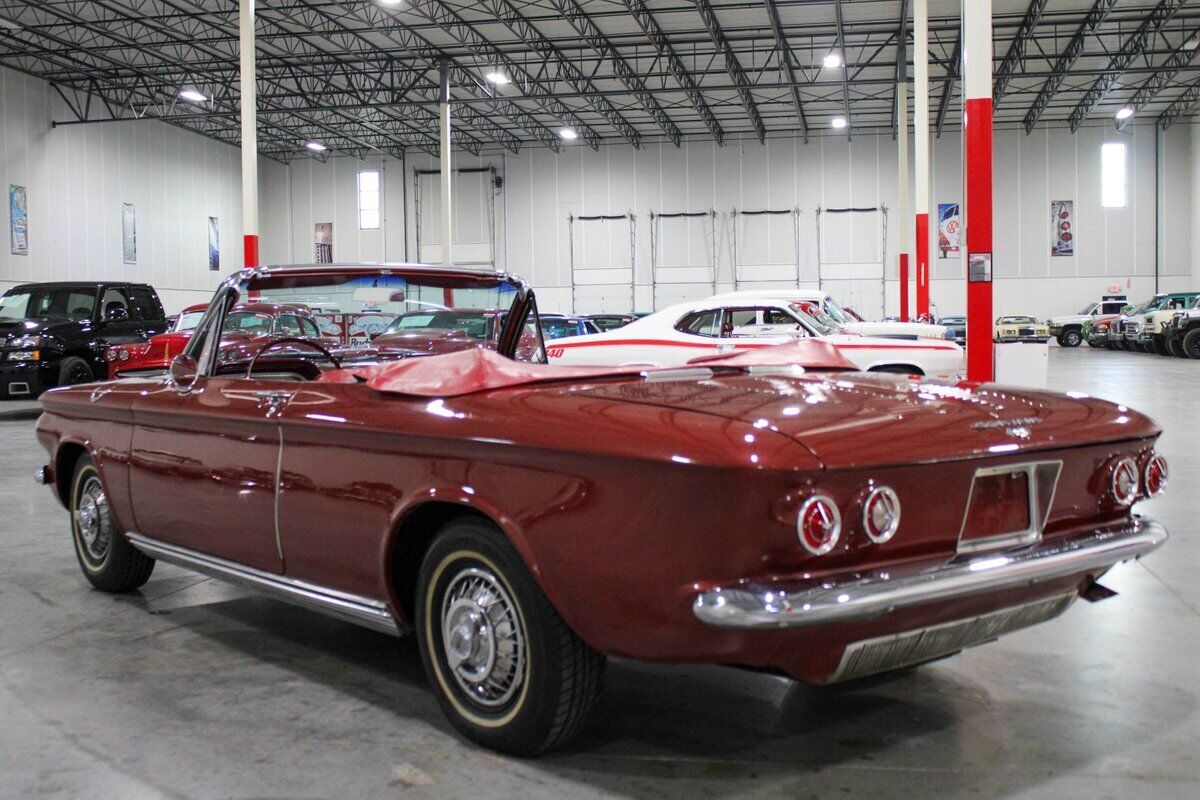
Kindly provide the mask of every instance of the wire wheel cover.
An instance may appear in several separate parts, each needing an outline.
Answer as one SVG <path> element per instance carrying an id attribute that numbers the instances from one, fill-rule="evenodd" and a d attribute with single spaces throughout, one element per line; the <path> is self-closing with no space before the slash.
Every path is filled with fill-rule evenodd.
<path id="1" fill-rule="evenodd" d="M 516 604 L 500 582 L 489 570 L 469 566 L 457 573 L 446 587 L 441 606 L 442 644 L 443 654 L 457 684 L 472 701 L 486 708 L 498 708 L 508 702 L 519 688 L 524 678 L 527 646 Z"/>

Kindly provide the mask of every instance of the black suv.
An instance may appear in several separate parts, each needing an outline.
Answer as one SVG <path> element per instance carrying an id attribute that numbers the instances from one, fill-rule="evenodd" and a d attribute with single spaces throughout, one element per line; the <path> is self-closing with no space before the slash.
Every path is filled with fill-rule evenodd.
<path id="1" fill-rule="evenodd" d="M 0 298 L 0 398 L 35 397 L 48 388 L 89 382 L 107 378 L 106 350 L 110 345 L 142 342 L 168 328 L 162 305 L 154 289 L 148 285 L 119 282 L 63 282 L 25 284 L 12 287 Z"/>

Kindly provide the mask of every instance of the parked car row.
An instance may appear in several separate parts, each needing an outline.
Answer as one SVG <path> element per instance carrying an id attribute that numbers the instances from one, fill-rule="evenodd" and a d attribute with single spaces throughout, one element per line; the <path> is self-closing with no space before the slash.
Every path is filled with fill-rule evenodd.
<path id="1" fill-rule="evenodd" d="M 1085 326 L 1083 335 L 1091 347 L 1152 353 L 1167 356 L 1200 358 L 1200 292 L 1163 293 L 1136 307 L 1127 307 L 1122 313 L 1095 317 Z"/>

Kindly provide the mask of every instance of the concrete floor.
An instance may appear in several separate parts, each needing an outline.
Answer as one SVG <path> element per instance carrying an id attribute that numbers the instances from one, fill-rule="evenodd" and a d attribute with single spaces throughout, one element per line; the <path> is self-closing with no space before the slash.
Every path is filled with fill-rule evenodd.
<path id="1" fill-rule="evenodd" d="M 1198 664 L 1200 652 L 1200 545 L 1194 520 L 1200 483 L 1199 362 L 1157 356 L 1051 348 L 1052 387 L 1079 390 L 1131 405 L 1152 415 L 1166 429 L 1161 448 L 1173 466 L 1169 493 L 1142 509 L 1165 522 L 1175 538 L 1145 562 L 1119 567 L 1104 581 L 1121 595 L 1095 606 L 1080 602 L 1059 620 L 891 679 L 839 688 L 813 688 L 731 669 L 610 662 L 601 712 L 571 752 L 534 761 L 511 760 L 468 745 L 454 734 L 425 686 L 415 646 L 254 596 L 164 564 L 140 594 L 118 598 L 92 591 L 80 575 L 70 546 L 66 514 L 30 477 L 42 458 L 30 421 L 0 421 L 0 506 L 5 518 L 0 578 L 0 785 L 2 797 L 374 798 L 394 794 L 417 798 L 576 798 L 917 797 L 1168 798 L 1200 796 Z"/>

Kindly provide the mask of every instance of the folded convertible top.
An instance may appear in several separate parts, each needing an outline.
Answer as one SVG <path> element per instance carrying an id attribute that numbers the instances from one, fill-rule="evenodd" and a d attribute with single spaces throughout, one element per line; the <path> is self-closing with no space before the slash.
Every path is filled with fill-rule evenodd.
<path id="1" fill-rule="evenodd" d="M 679 367 L 651 368 L 640 366 L 556 366 L 518 362 L 481 347 L 441 355 L 416 357 L 367 367 L 332 370 L 323 374 L 318 380 L 329 383 L 362 383 L 380 392 L 426 397 L 451 397 L 517 386 L 667 371 Z M 710 355 L 692 360 L 689 364 L 711 368 L 747 368 L 765 366 L 799 366 L 808 370 L 853 370 L 857 368 L 830 345 L 819 341 L 804 341 L 736 353 Z"/>

